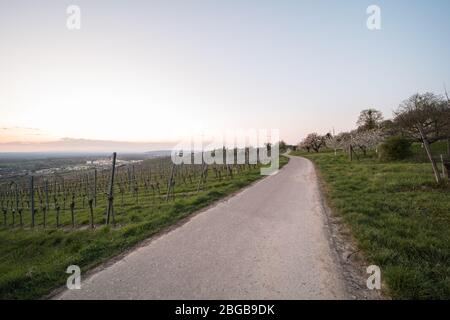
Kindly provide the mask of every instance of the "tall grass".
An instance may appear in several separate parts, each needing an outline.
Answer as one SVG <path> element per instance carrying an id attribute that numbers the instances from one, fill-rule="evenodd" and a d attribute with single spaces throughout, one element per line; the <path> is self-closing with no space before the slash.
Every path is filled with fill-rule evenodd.
<path id="1" fill-rule="evenodd" d="M 369 262 L 380 266 L 383 278 L 389 287 L 389 293 L 393 298 L 404 299 L 450 299 L 450 184 L 437 185 L 434 180 L 432 169 L 429 163 L 417 162 L 421 155 L 421 149 L 416 144 L 415 157 L 407 161 L 383 163 L 372 157 L 363 158 L 358 161 L 350 162 L 344 154 L 340 153 L 336 156 L 332 153 L 309 154 L 300 152 L 295 153 L 313 160 L 326 184 L 326 191 L 331 206 L 337 214 L 341 215 L 350 228 L 360 247 L 365 253 Z"/>

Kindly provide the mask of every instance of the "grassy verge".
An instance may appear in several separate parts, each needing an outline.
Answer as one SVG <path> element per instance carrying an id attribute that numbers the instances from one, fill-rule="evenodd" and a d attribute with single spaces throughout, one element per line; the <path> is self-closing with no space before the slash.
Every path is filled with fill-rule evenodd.
<path id="1" fill-rule="evenodd" d="M 212 185 L 205 191 L 198 194 L 185 196 L 165 205 L 150 209 L 146 208 L 141 205 L 128 204 L 126 217 L 121 218 L 121 226 L 117 228 L 101 227 L 94 230 L 42 229 L 31 230 L 15 229 L 0 229 L 0 299 L 28 299 L 39 298 L 49 293 L 55 288 L 64 284 L 68 276 L 65 272 L 68 265 L 78 265 L 85 271 L 103 262 L 167 227 L 194 212 L 246 186 L 262 177 L 258 168 L 236 176 L 232 179 L 223 180 Z M 288 162 L 287 157 L 280 157 L 280 167 Z"/>
<path id="2" fill-rule="evenodd" d="M 409 161 L 384 163 L 372 158 L 366 158 L 351 162 L 340 152 L 336 157 L 332 151 L 318 154 L 296 152 L 292 154 L 307 157 L 315 163 L 325 181 L 330 205 L 336 213 L 341 215 L 350 228 L 360 247 L 364 252 L 369 262 L 381 267 L 383 280 L 388 284 L 390 296 L 399 299 L 450 299 L 450 184 L 439 186 L 435 184 L 430 164 L 417 162 L 415 157 Z"/>

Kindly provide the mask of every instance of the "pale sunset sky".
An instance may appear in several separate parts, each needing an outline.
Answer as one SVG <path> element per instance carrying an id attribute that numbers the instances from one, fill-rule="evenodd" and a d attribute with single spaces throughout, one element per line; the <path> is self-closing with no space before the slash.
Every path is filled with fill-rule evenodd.
<path id="1" fill-rule="evenodd" d="M 387 119 L 400 103 L 414 93 L 429 91 L 441 94 L 445 83 L 450 87 L 450 1 L 373 0 L 323 1 L 210 0 L 112 1 L 89 0 L 51 1 L 0 0 L 0 152 L 27 151 L 54 151 L 91 150 L 101 146 L 104 139 L 108 148 L 142 151 L 164 148 L 189 135 L 220 130 L 279 129 L 281 138 L 294 145 L 310 132 L 327 133 L 334 128 L 336 132 L 353 129 L 360 110 L 370 107 L 380 109 Z M 373 3 L 381 8 L 381 30 L 371 31 L 366 27 L 367 7 Z M 81 10 L 81 30 L 68 30 L 66 26 L 68 5 L 78 5 Z"/>

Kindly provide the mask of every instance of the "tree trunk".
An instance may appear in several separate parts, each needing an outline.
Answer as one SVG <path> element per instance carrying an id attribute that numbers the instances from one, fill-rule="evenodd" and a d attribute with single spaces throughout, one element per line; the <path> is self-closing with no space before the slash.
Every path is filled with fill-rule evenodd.
<path id="1" fill-rule="evenodd" d="M 437 183 L 441 183 L 441 177 L 436 163 L 432 156 L 432 155 L 429 143 L 424 134 L 423 133 L 422 129 L 419 125 L 418 128 L 418 129 L 420 133 L 423 143 L 429 159 L 432 165 L 433 170 L 435 175 L 435 178 Z"/>

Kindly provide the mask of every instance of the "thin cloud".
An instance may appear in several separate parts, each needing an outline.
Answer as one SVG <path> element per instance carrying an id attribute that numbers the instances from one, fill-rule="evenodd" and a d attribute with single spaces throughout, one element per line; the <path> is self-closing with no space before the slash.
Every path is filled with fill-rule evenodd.
<path id="1" fill-rule="evenodd" d="M 0 152 L 115 152 L 142 152 L 158 150 L 171 150 L 176 144 L 176 142 L 130 142 L 107 140 L 95 140 L 70 138 L 66 137 L 61 139 L 53 141 L 38 142 L 12 141 L 0 143 Z"/>

